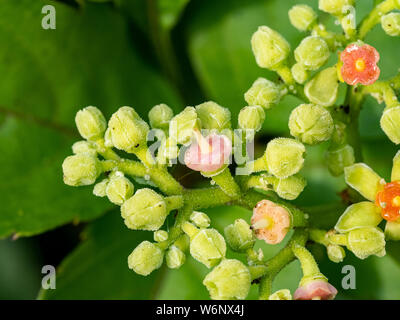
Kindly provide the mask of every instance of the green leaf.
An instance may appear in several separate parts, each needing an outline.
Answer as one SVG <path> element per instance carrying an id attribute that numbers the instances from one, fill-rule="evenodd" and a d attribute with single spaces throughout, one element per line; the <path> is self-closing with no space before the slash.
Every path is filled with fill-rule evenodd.
<path id="1" fill-rule="evenodd" d="M 112 211 L 94 222 L 87 228 L 83 235 L 84 240 L 61 264 L 57 269 L 56 290 L 42 290 L 39 295 L 39 299 L 148 299 L 152 299 L 156 294 L 165 270 L 163 268 L 146 277 L 138 275 L 128 268 L 127 257 L 138 244 L 145 239 L 149 240 L 151 233 L 134 231 L 127 229 L 118 211 Z"/>
<path id="2" fill-rule="evenodd" d="M 79 109 L 88 105 L 96 105 L 108 116 L 121 106 L 132 105 L 145 117 L 152 106 L 162 102 L 169 103 L 176 111 L 180 106 L 180 100 L 163 78 L 149 65 L 141 59 L 133 47 L 128 25 L 123 17 L 106 4 L 87 4 L 79 10 L 57 2 L 52 3 L 56 9 L 56 30 L 45 30 L 41 28 L 41 8 L 49 2 L 40 0 L 34 1 L 22 0 L 17 2 L 0 2 L 0 72 L 2 76 L 0 90 L 0 170 L 2 205 L 0 216 L 0 237 L 6 237 L 13 233 L 26 236 L 40 233 L 72 221 L 88 220 L 99 216 L 112 207 L 108 202 L 91 195 L 91 187 L 74 188 L 63 185 L 61 165 L 64 158 L 70 154 L 72 143 L 79 139 L 74 123 L 74 116 Z"/>

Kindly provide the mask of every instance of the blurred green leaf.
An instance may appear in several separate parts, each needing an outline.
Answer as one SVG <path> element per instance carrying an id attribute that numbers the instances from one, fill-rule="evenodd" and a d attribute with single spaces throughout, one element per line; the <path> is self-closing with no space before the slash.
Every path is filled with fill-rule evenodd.
<path id="1" fill-rule="evenodd" d="M 3 206 L 0 215 L 0 238 L 11 234 L 30 235 L 39 233 L 71 221 L 94 219 L 112 206 L 105 201 L 92 196 L 90 187 L 77 189 L 63 185 L 61 165 L 64 158 L 69 154 L 72 143 L 79 138 L 74 127 L 74 116 L 78 109 L 88 105 L 96 105 L 108 116 L 123 104 L 135 107 L 145 118 L 150 107 L 163 101 L 176 109 L 181 104 L 174 91 L 153 68 L 140 59 L 132 44 L 128 27 L 123 17 L 114 11 L 106 4 L 88 4 L 79 11 L 60 3 L 51 3 L 56 7 L 57 30 L 45 30 L 41 28 L 41 9 L 48 1 L 21 0 L 17 2 L 0 2 L 0 72 L 2 76 L 0 90 L 0 110 L 2 117 L 0 124 L 0 180 L 0 190 Z"/>
<path id="2" fill-rule="evenodd" d="M 61 264 L 57 270 L 56 290 L 42 290 L 38 297 L 42 299 L 152 299 L 156 294 L 165 270 L 161 269 L 146 277 L 138 275 L 128 268 L 127 257 L 138 244 L 145 239 L 149 240 L 150 233 L 134 231 L 127 229 L 118 211 L 113 211 L 92 223 L 83 234 L 83 242 Z"/>

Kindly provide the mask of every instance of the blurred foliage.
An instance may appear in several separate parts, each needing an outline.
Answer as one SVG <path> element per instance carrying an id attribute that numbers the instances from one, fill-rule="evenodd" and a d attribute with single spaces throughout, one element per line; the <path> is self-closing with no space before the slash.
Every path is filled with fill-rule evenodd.
<path id="1" fill-rule="evenodd" d="M 162 269 L 145 279 L 127 269 L 126 258 L 133 248 L 151 234 L 128 231 L 116 211 L 109 212 L 112 207 L 106 201 L 92 196 L 90 188 L 76 189 L 63 185 L 60 167 L 73 142 L 79 139 L 73 122 L 77 110 L 88 105 L 96 105 L 108 116 L 121 105 L 134 106 L 145 119 L 148 111 L 156 103 L 166 102 L 177 111 L 186 104 L 195 105 L 201 99 L 211 99 L 232 110 L 234 122 L 240 109 L 246 105 L 242 95 L 259 76 L 276 79 L 276 75 L 257 66 L 251 51 L 250 38 L 258 26 L 264 24 L 280 31 L 295 48 L 304 35 L 290 26 L 287 12 L 290 7 L 306 0 L 150 0 L 68 1 L 22 0 L 18 1 L 2 0 L 0 4 L 0 72 L 2 76 L 0 92 L 0 191 L 2 202 L 0 217 L 0 237 L 7 237 L 15 233 L 26 236 L 35 235 L 68 223 L 98 219 L 87 227 L 82 242 L 64 261 L 58 269 L 57 290 L 42 292 L 39 297 L 49 299 L 107 298 L 112 299 L 207 299 L 209 294 L 201 282 L 208 269 L 191 259 L 179 270 Z M 331 263 L 320 246 L 314 245 L 313 250 L 323 269 L 334 285 L 340 288 L 342 265 L 353 264 L 357 271 L 357 290 L 341 290 L 340 299 L 400 299 L 400 294 L 396 284 L 400 283 L 398 247 L 389 245 L 389 255 L 383 258 L 355 259 L 350 252 L 342 264 Z M 40 255 L 35 255 L 37 247 L 25 239 L 14 242 L 4 240 L 0 242 L 0 298 L 32 298 L 40 285 Z M 383 106 L 369 98 L 360 116 L 365 162 L 383 176 L 388 177 L 396 147 L 388 141 L 378 125 Z M 302 173 L 307 177 L 308 186 L 296 203 L 307 206 L 332 202 L 338 199 L 337 193 L 344 187 L 343 177 L 332 178 L 324 165 L 324 154 L 327 144 L 307 148 L 307 161 Z M 400 41 L 385 36 L 378 25 L 369 36 L 366 41 L 380 49 L 381 57 L 380 65 L 384 79 L 398 70 L 397 56 L 400 49 Z M 274 135 L 288 135 L 287 121 L 290 111 L 300 102 L 294 98 L 285 98 L 281 104 L 267 113 L 259 149 Z M 220 230 L 239 217 L 249 219 L 251 212 L 238 208 L 215 208 L 208 211 L 216 228 Z M 275 289 L 286 288 L 295 289 L 301 276 L 298 263 L 294 262 L 286 267 L 274 283 Z M 44 30 L 40 27 L 41 8 L 46 4 L 55 5 L 57 14 L 57 30 Z M 359 19 L 371 8 L 372 0 L 357 1 Z M 263 244 L 265 255 L 270 258 L 282 245 L 270 246 Z M 337 28 L 332 18 L 322 15 L 332 28 Z M 249 298 L 257 298 L 254 286 Z M 308 1 L 316 10 L 317 1 Z M 228 251 L 228 256 L 239 257 L 233 253 Z"/>

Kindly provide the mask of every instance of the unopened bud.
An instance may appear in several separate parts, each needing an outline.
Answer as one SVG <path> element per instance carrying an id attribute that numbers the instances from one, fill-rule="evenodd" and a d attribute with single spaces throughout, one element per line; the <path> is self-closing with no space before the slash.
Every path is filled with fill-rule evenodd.
<path id="1" fill-rule="evenodd" d="M 344 173 L 344 168 L 352 165 L 355 161 L 355 157 L 353 148 L 349 145 L 345 145 L 337 148 L 328 149 L 326 153 L 326 162 L 329 170 L 333 176 L 338 176 Z"/>
<path id="2" fill-rule="evenodd" d="M 67 157 L 64 161 L 62 165 L 64 177 L 64 183 L 71 186 L 77 186 L 90 185 L 94 183 L 98 177 L 102 173 L 102 169 L 100 161 L 94 156 L 90 154 L 86 153 L 82 153 Z"/>
<path id="3" fill-rule="evenodd" d="M 215 129 L 219 131 L 230 128 L 231 126 L 231 114 L 229 109 L 223 107 L 212 101 L 209 101 L 196 106 L 196 111 L 201 123 L 202 128 L 212 130 L 210 129 Z"/>
<path id="4" fill-rule="evenodd" d="M 168 130 L 169 126 L 169 123 L 173 116 L 173 112 L 171 108 L 165 104 L 160 104 L 155 106 L 150 110 L 148 115 L 150 124 L 152 128 L 155 128 L 163 130 Z"/>
<path id="5" fill-rule="evenodd" d="M 172 119 L 170 123 L 169 132 L 170 137 L 174 139 L 178 143 L 182 144 L 186 144 L 190 141 L 192 136 L 195 129 L 199 129 L 199 122 L 195 107 L 186 107 L 185 109 L 174 117 Z"/>
<path id="6" fill-rule="evenodd" d="M 172 269 L 177 269 L 181 267 L 185 262 L 186 258 L 185 254 L 176 246 L 172 245 L 168 250 L 166 254 L 166 262 L 168 267 Z"/>
<path id="7" fill-rule="evenodd" d="M 106 129 L 106 121 L 102 113 L 97 107 L 90 106 L 81 110 L 76 114 L 75 121 L 79 132 L 82 137 L 88 140 L 96 140 L 102 138 Z"/>
<path id="8" fill-rule="evenodd" d="M 121 205 L 128 199 L 132 196 L 134 191 L 134 187 L 130 180 L 123 176 L 123 174 L 115 175 L 111 177 L 107 185 L 106 190 L 106 194 L 109 200 L 113 203 L 117 205 Z"/>
<path id="9" fill-rule="evenodd" d="M 252 248 L 254 246 L 255 240 L 253 233 L 249 225 L 245 220 L 241 219 L 237 219 L 233 224 L 227 226 L 224 230 L 226 240 L 229 246 L 235 251 L 240 252 L 244 252 L 248 249 Z"/>
<path id="10" fill-rule="evenodd" d="M 302 64 L 307 70 L 316 70 L 325 64 L 328 59 L 330 55 L 329 48 L 325 40 L 318 36 L 310 36 L 303 39 L 299 46 L 294 50 L 295 58 L 297 62 Z"/>
<path id="11" fill-rule="evenodd" d="M 326 107 L 331 106 L 336 102 L 338 95 L 339 84 L 337 75 L 337 71 L 336 67 L 331 67 L 321 71 L 314 76 L 305 86 L 304 91 L 309 100 L 313 103 L 322 106 Z"/>
<path id="12" fill-rule="evenodd" d="M 254 106 L 258 105 L 266 109 L 268 109 L 278 104 L 281 98 L 283 89 L 278 85 L 271 81 L 264 78 L 258 78 L 252 85 L 250 89 L 246 92 L 244 96 L 245 100 L 249 105 Z"/>
<path id="13" fill-rule="evenodd" d="M 210 219 L 205 213 L 197 211 L 195 211 L 191 214 L 190 219 L 197 227 L 201 228 L 205 228 L 209 227 L 210 223 Z"/>
<path id="14" fill-rule="evenodd" d="M 148 275 L 155 270 L 161 267 L 163 261 L 164 253 L 162 249 L 155 244 L 148 241 L 144 241 L 138 245 L 128 257 L 128 267 L 138 274 L 144 276 Z"/>
<path id="15" fill-rule="evenodd" d="M 349 250 L 353 252 L 359 259 L 365 259 L 371 255 L 384 256 L 385 254 L 385 245 L 386 245 L 384 233 L 378 228 L 370 227 L 366 227 L 353 230 L 348 233 L 348 242 L 347 246 Z"/>
<path id="16" fill-rule="evenodd" d="M 317 15 L 316 13 L 310 6 L 306 5 L 294 5 L 289 11 L 289 18 L 292 25 L 296 28 L 301 31 L 305 31 L 310 30 L 317 20 Z"/>
<path id="17" fill-rule="evenodd" d="M 400 105 L 397 105 L 397 106 L 386 108 L 383 113 L 381 118 L 380 123 L 382 129 L 388 137 L 393 143 L 398 144 L 400 143 Z"/>

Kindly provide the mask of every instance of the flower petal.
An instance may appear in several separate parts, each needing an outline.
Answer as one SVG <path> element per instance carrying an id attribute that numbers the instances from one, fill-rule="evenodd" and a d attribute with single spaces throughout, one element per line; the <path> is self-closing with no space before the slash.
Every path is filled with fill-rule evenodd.
<path id="1" fill-rule="evenodd" d="M 345 175 L 345 179 L 346 183 L 354 189 L 358 191 L 362 196 L 371 201 L 375 201 L 376 194 L 382 189 L 385 181 L 369 167 L 363 163 L 357 163 L 344 169 Z"/>

